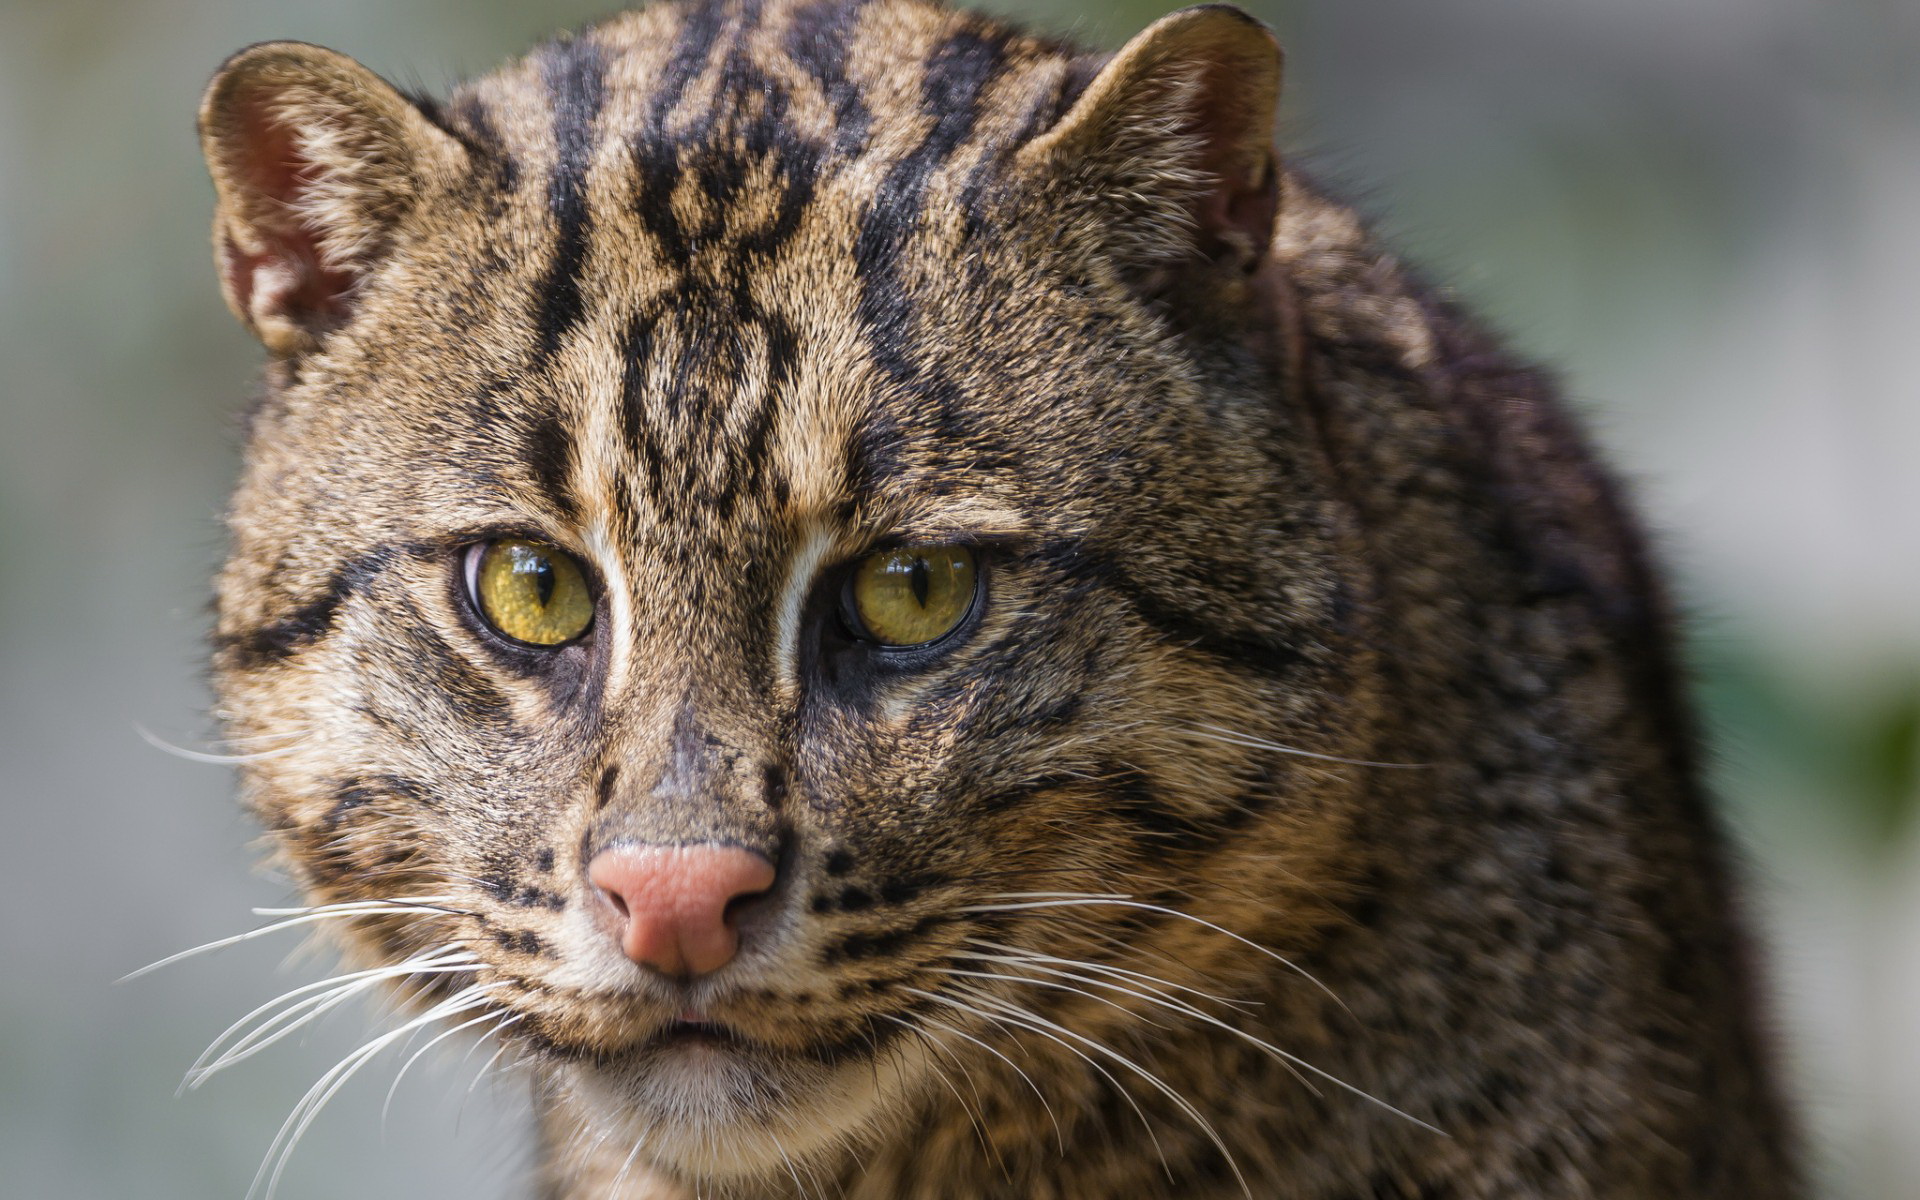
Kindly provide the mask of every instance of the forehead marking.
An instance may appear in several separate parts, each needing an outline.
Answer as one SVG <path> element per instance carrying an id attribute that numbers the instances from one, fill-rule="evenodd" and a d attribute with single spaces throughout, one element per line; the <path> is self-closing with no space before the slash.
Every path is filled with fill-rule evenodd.
<path id="1" fill-rule="evenodd" d="M 902 344 L 914 326 L 914 303 L 899 270 L 901 256 L 919 224 L 935 173 L 959 152 L 973 132 L 986 91 L 1005 65 L 1005 40 L 964 30 L 941 43 L 927 59 L 921 91 L 922 110 L 932 123 L 917 147 L 894 163 L 879 186 L 857 236 L 854 252 L 861 284 L 859 311 L 876 361 L 889 376 L 932 402 L 943 434 L 961 436 L 955 385 L 922 363 Z"/>
<path id="2" fill-rule="evenodd" d="M 553 111 L 554 163 L 548 182 L 547 201 L 556 227 L 554 248 L 548 272 L 536 292 L 535 318 L 539 361 L 551 359 L 564 337 L 581 321 L 583 305 L 579 278 L 587 257 L 593 218 L 586 194 L 586 175 L 594 154 L 594 127 L 604 102 L 606 65 L 604 52 L 588 37 L 558 43 L 548 50 L 541 73 Z"/>

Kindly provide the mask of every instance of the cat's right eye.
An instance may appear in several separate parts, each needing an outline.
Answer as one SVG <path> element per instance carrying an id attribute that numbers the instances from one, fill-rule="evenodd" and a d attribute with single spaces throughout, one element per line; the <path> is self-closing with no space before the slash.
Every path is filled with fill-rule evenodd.
<path id="1" fill-rule="evenodd" d="M 553 545 L 518 539 L 502 539 L 475 545 L 467 551 L 466 572 L 469 591 L 476 610 L 489 626 L 509 640 L 538 647 L 557 647 L 583 636 L 592 625 L 595 604 L 584 570 L 573 556 Z"/>

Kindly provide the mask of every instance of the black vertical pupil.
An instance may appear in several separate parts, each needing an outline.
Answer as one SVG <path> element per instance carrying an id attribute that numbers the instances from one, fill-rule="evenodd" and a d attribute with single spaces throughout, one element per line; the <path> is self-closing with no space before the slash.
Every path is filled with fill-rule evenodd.
<path id="1" fill-rule="evenodd" d="M 930 571 L 926 558 L 915 556 L 909 569 L 909 583 L 916 601 L 922 608 L 926 606 L 930 590 Z"/>
<path id="2" fill-rule="evenodd" d="M 532 569 L 541 608 L 549 606 L 558 579 L 549 559 L 542 558 L 537 560 Z"/>

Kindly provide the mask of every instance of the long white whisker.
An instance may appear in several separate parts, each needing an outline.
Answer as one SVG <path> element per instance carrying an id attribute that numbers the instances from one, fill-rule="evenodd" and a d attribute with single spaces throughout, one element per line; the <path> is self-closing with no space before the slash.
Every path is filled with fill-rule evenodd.
<path id="1" fill-rule="evenodd" d="M 365 912 L 380 912 L 399 907 L 406 912 L 418 907 L 423 911 L 462 914 L 465 910 L 448 907 L 458 898 L 450 896 L 425 896 L 351 901 L 308 907 L 256 907 L 251 910 L 257 916 L 330 915 L 334 914 L 355 915 Z"/>
<path id="2" fill-rule="evenodd" d="M 635 1164 L 647 1140 L 646 1136 L 643 1132 L 636 1140 L 609 1188 L 607 1200 L 618 1200 L 624 1180 Z"/>
<path id="3" fill-rule="evenodd" d="M 1007 905 L 986 905 L 964 906 L 956 910 L 960 912 L 981 912 L 1012 911 L 1081 906 L 1111 906 L 1156 912 L 1191 922 L 1221 934 L 1268 957 L 1301 976 L 1351 1015 L 1351 1011 L 1340 998 L 1310 973 L 1272 949 L 1212 922 L 1174 908 L 1129 899 L 1078 898 L 1055 900 L 1028 901 Z"/>
<path id="4" fill-rule="evenodd" d="M 933 1018 L 923 1018 L 927 1023 L 964 1039 L 998 1058 L 1019 1075 L 1033 1092 L 1047 1113 L 1055 1131 L 1057 1144 L 1062 1154 L 1066 1152 L 1062 1127 L 1048 1099 L 1028 1073 L 1006 1055 L 986 1042 L 964 1031 Z M 894 1018 L 898 1022 L 912 1029 L 912 1025 Z"/>
<path id="5" fill-rule="evenodd" d="M 1017 899 L 1021 900 L 1044 899 L 1126 900 L 1133 898 L 1129 894 L 1121 893 L 1063 892 L 1010 892 L 990 894 L 987 898 L 994 899 Z"/>
<path id="6" fill-rule="evenodd" d="M 1248 1200 L 1253 1200 L 1251 1189 L 1231 1151 L 1210 1121 L 1183 1095 L 1153 1073 L 1106 1044 L 1076 1032 L 1040 1016 L 1021 1006 L 978 992 L 972 998 L 978 1002 L 990 1005 L 1009 1019 L 1039 1031 L 1043 1028 L 1063 1037 L 1070 1038 L 1129 1070 L 1158 1091 L 1188 1116 L 1221 1153 L 1235 1176 Z"/>
<path id="7" fill-rule="evenodd" d="M 285 1002 L 321 990 L 358 985 L 414 973 L 436 973 L 445 968 L 457 969 L 478 962 L 477 958 L 466 952 L 448 947 L 396 963 L 358 970 L 297 986 L 268 1001 L 235 1022 L 215 1040 L 201 1056 L 203 1060 L 214 1053 L 226 1039 L 236 1033 L 255 1018 Z M 295 1006 L 317 1003 L 320 998 L 309 996 Z"/>
<path id="8" fill-rule="evenodd" d="M 1269 1042 L 1182 1001 L 1156 997 L 1117 985 L 1068 973 L 1048 970 L 1049 974 L 1056 974 L 1095 986 L 1108 987 L 1186 1015 L 1223 1031 L 1261 1050 L 1283 1066 L 1317 1096 L 1319 1092 L 1300 1072 L 1307 1072 L 1422 1128 L 1442 1136 L 1448 1136 L 1443 1131 L 1296 1055 L 1283 1050 Z M 1096 1000 L 1102 999 L 1074 987 L 1045 980 L 980 973 L 959 972 L 951 968 L 936 968 L 950 974 L 980 974 L 987 978 L 1001 979 L 1074 992 Z M 1048 969 L 1034 966 L 1038 971 Z"/>
<path id="9" fill-rule="evenodd" d="M 296 1105 L 274 1139 L 247 1193 L 247 1200 L 259 1193 L 263 1176 L 266 1184 L 263 1200 L 272 1200 L 292 1152 L 318 1114 L 328 1102 L 361 1068 L 394 1042 L 421 1026 L 456 1015 L 489 1002 L 485 995 L 488 985 L 474 985 L 460 991 L 398 1027 L 369 1041 L 350 1053 L 321 1077 Z"/>
<path id="10" fill-rule="evenodd" d="M 586 1145 L 591 1127 L 584 1124 L 571 1136 L 569 1151 L 577 1161 L 584 1163 L 591 1162 L 605 1144 L 611 1139 L 613 1132 L 610 1128 L 602 1130 L 598 1137 L 592 1139 L 591 1145 Z"/>
<path id="11" fill-rule="evenodd" d="M 930 967 L 936 972 L 956 977 L 1021 982 L 1075 993 L 1134 1018 L 1156 1029 L 1162 1029 L 1166 1027 L 1129 1009 L 1115 1001 L 1069 985 L 1049 980 L 1044 980 L 950 967 Z"/>
<path id="12" fill-rule="evenodd" d="M 976 1079 L 962 1058 L 950 1047 L 920 1026 L 903 1018 L 889 1014 L 879 1014 L 885 1019 L 901 1027 L 935 1051 L 961 1072 L 974 1099 L 970 1106 L 944 1069 L 933 1059 L 929 1063 L 956 1098 L 973 1128 L 979 1141 L 1005 1179 L 1011 1184 L 1012 1180 L 1003 1154 L 985 1124 L 984 1117 L 986 1107 Z M 949 1033 L 968 1038 L 963 1032 L 923 1015 L 921 1019 Z M 992 1048 L 971 1038 L 987 1050 Z M 1044 1096 L 1040 1096 L 1042 1104 L 1047 1105 Z M 1054 1119 L 1056 1131 L 1059 1123 Z"/>
<path id="13" fill-rule="evenodd" d="M 984 1107 L 977 1084 L 950 1048 L 943 1045 L 925 1030 L 891 1014 L 879 1014 L 885 1019 L 900 1026 L 960 1069 L 969 1082 L 969 1088 L 974 1094 L 974 1104 L 969 1104 L 944 1068 L 936 1060 L 928 1059 L 928 1065 L 953 1096 L 972 1127 L 981 1146 L 996 1163 L 1005 1177 L 1006 1173 L 1004 1158 L 982 1122 L 976 1106 Z"/>
<path id="14" fill-rule="evenodd" d="M 1258 1002 L 1235 999 L 1112 964 L 1065 958 L 1028 951 L 1018 947 L 977 938 L 967 938 L 968 944 L 1014 956 L 1028 962 L 1049 964 L 1065 968 L 1078 968 L 1138 983 L 1156 994 L 1163 994 L 1167 991 L 1184 993 L 1241 1011 L 1250 1011 L 1261 1006 Z"/>
<path id="15" fill-rule="evenodd" d="M 229 755 L 197 751 L 178 746 L 166 741 L 139 723 L 132 726 L 138 735 L 151 746 L 163 752 L 187 761 L 215 765 L 234 765 L 280 757 L 296 752 L 302 748 L 300 743 L 274 749 L 249 753 Z"/>
<path id="16" fill-rule="evenodd" d="M 1208 740 L 1299 757 L 1345 765 L 1387 769 L 1413 770 L 1432 769 L 1433 763 L 1398 763 L 1357 759 L 1292 747 L 1221 727 L 1209 725 L 1196 725 L 1183 731 Z"/>
<path id="17" fill-rule="evenodd" d="M 1321 1093 L 1300 1072 L 1291 1055 L 1184 1002 L 1157 997 L 1112 983 L 1029 964 L 1020 964 L 1057 976 L 1116 991 L 1217 1027 L 1255 1045 L 1270 1055 L 1317 1097 Z M 1113 1001 L 1068 984 L 1022 976 L 983 972 L 969 972 L 948 968 L 933 968 L 944 973 L 1027 984 L 1077 994 L 1133 1015 L 1130 1011 Z"/>
<path id="18" fill-rule="evenodd" d="M 1072 980 L 1137 998 L 1180 1013 L 1203 1017 L 1209 1015 L 1189 1002 L 1150 987 L 1143 990 L 1109 979 L 1100 978 L 1048 965 L 1046 957 L 1017 954 L 987 954 L 969 951 L 954 951 L 952 956 L 972 960 L 997 963 L 1029 969 L 1054 978 Z M 1093 966 L 1068 960 L 1051 960 L 1073 966 Z M 1089 997 L 1108 1004 L 1100 997 Z"/>
<path id="19" fill-rule="evenodd" d="M 801 1180 L 798 1170 L 780 1140 L 770 1127 L 762 1130 L 782 1160 L 801 1200 L 809 1200 L 809 1192 Z"/>
<path id="20" fill-rule="evenodd" d="M 222 1043 L 235 1034 L 256 1015 L 286 1000 L 290 994 L 283 994 L 228 1028 L 192 1064 L 183 1077 L 177 1095 L 197 1088 L 214 1075 L 266 1048 L 310 1024 L 350 999 L 374 988 L 381 980 L 369 977 L 341 984 L 291 1004 L 261 1022 L 223 1050 Z"/>
<path id="21" fill-rule="evenodd" d="M 173 954 L 142 967 L 120 978 L 116 983 L 128 982 L 190 957 L 239 944 L 289 928 L 326 919 L 385 913 L 416 913 L 451 914 L 454 910 L 432 907 L 426 902 L 396 902 L 360 902 L 355 907 L 331 906 L 321 909 L 277 909 L 257 908 L 252 911 L 260 916 L 282 916 L 287 918 L 247 932 L 222 938 Z"/>
<path id="22" fill-rule="evenodd" d="M 503 1055 L 513 1047 L 502 1038 L 494 1053 L 485 1061 L 464 1092 L 455 1119 L 455 1130 L 458 1131 L 466 1107 L 477 1087 Z M 496 1036 L 525 1018 L 525 1014 L 518 1014 L 503 1021 L 488 1032 L 488 1036 Z"/>
<path id="23" fill-rule="evenodd" d="M 408 1056 L 390 1084 L 381 1108 L 381 1125 L 384 1130 L 391 1105 L 398 1088 L 412 1066 L 437 1044 L 475 1025 L 488 1021 L 498 1021 L 500 1014 L 488 1011 L 480 1016 L 453 1026 L 432 1038 Z"/>
<path id="24" fill-rule="evenodd" d="M 460 950 L 443 950 L 387 966 L 367 969 L 297 987 L 256 1008 L 219 1035 L 187 1072 L 187 1086 L 196 1086 L 213 1074 L 269 1046 L 357 994 L 387 980 L 415 975 L 443 974 L 471 969 L 479 959 Z M 306 996 L 269 1018 L 222 1051 L 222 1046 L 250 1023 L 290 999 Z M 310 1010 L 296 1020 L 292 1019 L 303 1009 Z"/>
<path id="25" fill-rule="evenodd" d="M 1158 1158 L 1169 1180 L 1173 1178 L 1171 1167 L 1151 1122 L 1129 1089 L 1095 1060 L 1069 1043 L 1041 1029 L 1015 1022 L 1018 1027 L 1027 1029 L 1059 1045 L 1079 1058 L 1108 1082 L 1133 1111 L 1153 1144 Z M 974 1001 L 987 999 L 982 993 L 968 991 L 966 1003 L 955 997 L 908 987 L 904 991 L 946 1006 L 968 1015 L 980 1018 L 1006 1029 L 1012 1019 L 993 1015 L 975 1006 Z"/>

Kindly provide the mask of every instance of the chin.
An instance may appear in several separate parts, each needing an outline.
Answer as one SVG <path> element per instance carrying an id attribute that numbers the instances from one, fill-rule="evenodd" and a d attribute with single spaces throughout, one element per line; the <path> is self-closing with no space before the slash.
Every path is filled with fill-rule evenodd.
<path id="1" fill-rule="evenodd" d="M 570 1106 L 597 1137 L 614 1147 L 629 1145 L 636 1160 L 690 1182 L 721 1185 L 788 1176 L 797 1169 L 824 1164 L 875 1133 L 886 1115 L 897 1115 L 910 1107 L 911 1080 L 922 1077 L 924 1064 L 909 1061 L 916 1053 L 903 1045 L 874 1052 L 865 1045 L 842 1052 L 778 1050 L 717 1033 L 683 1032 L 616 1055 L 580 1058 L 560 1064 L 553 1074 Z"/>

